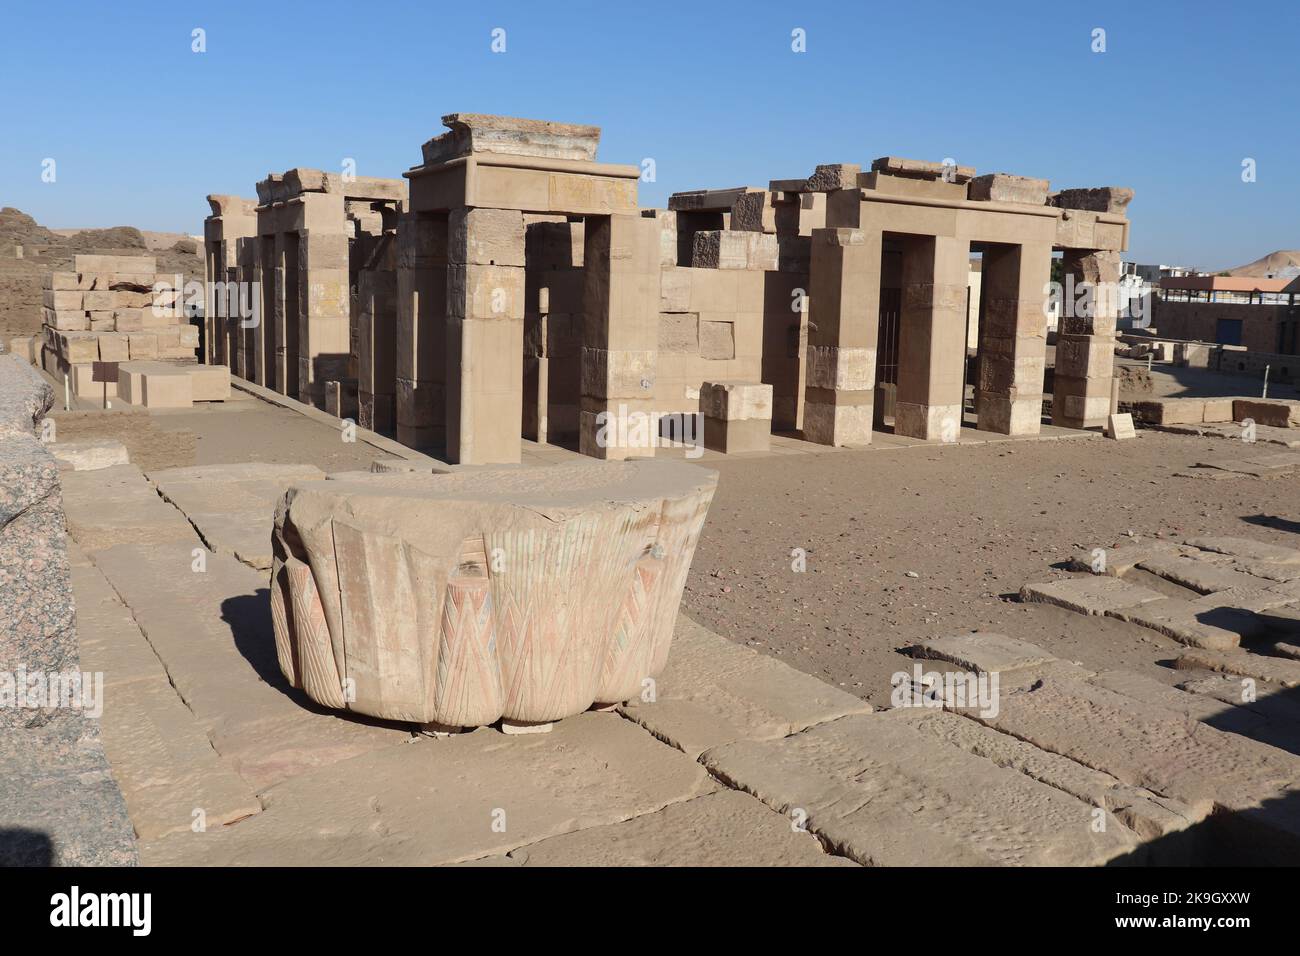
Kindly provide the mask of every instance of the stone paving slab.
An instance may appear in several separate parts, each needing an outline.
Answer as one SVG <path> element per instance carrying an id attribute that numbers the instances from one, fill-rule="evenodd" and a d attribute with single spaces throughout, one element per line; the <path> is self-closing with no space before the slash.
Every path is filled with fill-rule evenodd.
<path id="1" fill-rule="evenodd" d="M 919 642 L 910 649 L 911 656 L 945 661 L 976 673 L 1013 671 L 1024 668 L 1037 668 L 1055 658 L 1040 647 L 1005 635 L 991 632 L 977 632 L 966 634 L 928 639 Z"/>
<path id="2" fill-rule="evenodd" d="M 508 858 L 525 866 L 773 866 L 857 866 L 852 860 L 826 854 L 813 834 L 796 830 L 789 818 L 776 813 L 750 795 L 732 790 L 725 790 L 666 806 L 663 810 L 618 823 L 582 829 L 511 851 Z"/>
<path id="3" fill-rule="evenodd" d="M 1179 669 L 1201 669 L 1253 678 L 1259 681 L 1267 681 L 1285 688 L 1300 688 L 1300 661 L 1254 653 L 1239 649 L 1221 651 L 1197 649 L 1185 652 L 1176 659 L 1174 666 Z"/>
<path id="4" fill-rule="evenodd" d="M 1140 839 L 1107 810 L 1097 811 L 1105 821 L 1104 832 L 1096 832 L 1094 807 L 1065 792 L 920 731 L 893 712 L 849 716 L 776 741 L 736 741 L 707 751 L 700 759 L 721 781 L 753 794 L 781 814 L 806 814 L 807 827 L 835 851 L 865 865 L 1099 865 L 1139 852 Z"/>
<path id="5" fill-rule="evenodd" d="M 1094 549 L 1105 552 L 1099 556 L 1094 554 L 1093 549 L 1077 551 L 1071 557 L 1069 567 L 1073 570 L 1084 571 L 1116 577 L 1121 577 L 1137 566 L 1139 562 L 1159 554 L 1176 553 L 1178 546 L 1175 542 L 1158 539 L 1150 539 L 1125 543 L 1114 547 Z M 1093 570 L 1100 556 L 1104 561 L 1104 568 L 1100 570 Z"/>
<path id="6" fill-rule="evenodd" d="M 1188 539 L 1185 544 L 1202 550 L 1224 554 L 1237 558 L 1266 562 L 1300 565 L 1300 550 L 1244 538 L 1225 536 L 1202 536 Z"/>
<path id="7" fill-rule="evenodd" d="M 230 554 L 253 568 L 268 570 L 272 564 L 271 542 L 275 508 L 284 491 L 291 485 L 325 479 L 325 473 L 315 466 L 273 463 L 238 463 L 167 469 L 149 472 L 147 476 L 162 497 L 180 509 L 197 530 L 207 546 L 217 554 Z"/>
<path id="8" fill-rule="evenodd" d="M 1026 602 L 1049 603 L 1087 615 L 1103 615 L 1111 611 L 1165 599 L 1160 593 L 1142 586 L 1104 575 L 1091 575 L 1038 584 L 1028 584 L 1021 588 L 1020 599 Z"/>
<path id="9" fill-rule="evenodd" d="M 1199 821 L 1203 817 L 1187 805 L 1143 789 L 1126 785 L 1111 775 L 1042 749 L 949 711 L 921 708 L 909 708 L 890 712 L 890 716 L 919 730 L 1005 768 L 1012 769 L 1073 796 L 1092 806 L 1103 808 L 1113 813 L 1143 840 L 1151 840 L 1178 832 Z M 1183 862 L 1177 858 L 1160 862 Z"/>
<path id="10" fill-rule="evenodd" d="M 1139 562 L 1138 567 L 1180 585 L 1204 594 L 1225 590 L 1258 588 L 1268 585 L 1267 581 L 1207 560 L 1199 560 L 1182 555 L 1156 555 Z"/>
<path id="11" fill-rule="evenodd" d="M 1176 799 L 1203 813 L 1215 807 L 1235 811 L 1254 807 L 1300 781 L 1300 758 L 1246 738 L 1218 730 L 1181 712 L 1116 692 L 1094 683 L 1049 677 L 1035 687 L 1003 695 L 997 716 L 985 718 L 972 711 L 970 716 L 1036 746 L 1107 771 L 1122 782 Z"/>
<path id="12" fill-rule="evenodd" d="M 741 738 L 761 740 L 777 738 L 850 714 L 871 712 L 871 705 L 779 661 L 725 639 L 679 614 L 666 668 L 655 682 L 653 702 L 646 700 L 629 701 L 619 707 L 621 713 L 645 727 L 651 733 L 694 758 L 709 747 Z"/>
<path id="13" fill-rule="evenodd" d="M 371 752 L 295 778 L 266 791 L 264 812 L 231 826 L 201 834 L 180 833 L 140 846 L 143 864 L 270 865 L 433 865 L 493 857 L 571 831 L 613 824 L 715 791 L 717 786 L 700 765 L 614 713 L 590 713 L 558 722 L 550 734 L 507 736 L 489 728 L 441 739 L 419 738 L 406 745 Z"/>
<path id="14" fill-rule="evenodd" d="M 139 468 L 132 463 L 92 471 L 63 473 L 62 478 L 68 532 L 85 552 L 95 552 L 122 543 L 157 544 L 168 542 L 190 542 L 192 548 L 199 543 L 193 529 L 180 512 L 160 499 L 148 484 Z"/>
<path id="15" fill-rule="evenodd" d="M 1228 649 L 1237 647 L 1242 637 L 1263 630 L 1252 612 L 1230 607 L 1207 608 L 1199 607 L 1194 601 L 1178 598 L 1166 598 L 1153 602 L 1107 612 L 1109 616 L 1153 630 L 1188 646 L 1216 649 Z"/>
<path id="16" fill-rule="evenodd" d="M 409 727 L 360 720 L 314 707 L 303 694 L 289 688 L 277 665 L 270 616 L 268 586 L 265 576 L 228 556 L 206 554 L 206 571 L 193 572 L 188 544 L 163 544 L 155 546 L 120 545 L 94 555 L 98 566 L 131 609 L 143 633 L 163 663 L 173 685 L 206 730 L 218 752 L 258 791 L 296 774 L 374 749 L 406 743 L 411 735 Z"/>

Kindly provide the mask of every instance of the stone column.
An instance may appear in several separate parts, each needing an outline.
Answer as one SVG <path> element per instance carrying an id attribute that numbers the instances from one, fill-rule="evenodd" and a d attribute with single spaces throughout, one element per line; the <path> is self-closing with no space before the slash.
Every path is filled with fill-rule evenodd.
<path id="1" fill-rule="evenodd" d="M 882 238 L 879 232 L 847 228 L 828 228 L 812 230 L 809 285 L 807 357 L 803 434 L 807 441 L 830 445 L 867 444 L 871 441 L 878 324 Z"/>
<path id="2" fill-rule="evenodd" d="M 1064 253 L 1062 273 L 1065 290 L 1058 330 L 1054 379 L 1053 424 L 1073 428 L 1091 428 L 1105 426 L 1110 409 L 1117 313 L 1116 293 L 1120 270 L 1120 252 L 1067 249 Z"/>
<path id="3" fill-rule="evenodd" d="M 982 265 L 983 307 L 980 329 L 980 361 L 976 401 L 979 429 L 1010 435 L 1038 435 L 1041 425 L 1046 342 L 1047 303 L 1052 251 L 1049 243 L 1030 244 L 989 246 L 984 252 Z"/>
<path id="4" fill-rule="evenodd" d="M 290 363 L 297 367 L 297 356 L 288 349 L 290 315 L 296 312 L 296 303 L 290 303 L 287 299 L 289 288 L 289 272 L 297 270 L 297 262 L 288 262 L 288 254 L 292 248 L 287 233 L 279 232 L 274 237 L 274 275 L 272 326 L 273 352 L 266 361 L 274 364 L 274 370 L 267 373 L 273 376 L 276 391 L 295 398 L 299 396 L 289 388 L 289 373 Z"/>
<path id="5" fill-rule="evenodd" d="M 966 357 L 967 290 L 969 281 L 969 240 L 946 237 L 912 237 L 904 239 L 897 398 L 895 412 L 895 431 L 897 435 L 936 441 L 957 441 L 962 421 L 964 368 Z"/>
<path id="6" fill-rule="evenodd" d="M 254 362 L 255 338 L 260 331 L 261 312 L 260 289 L 254 285 L 258 276 L 258 237 L 248 237 L 236 239 L 236 278 L 241 284 L 240 299 L 242 308 L 244 301 L 256 312 L 248 317 L 241 316 L 233 321 L 232 327 L 235 344 L 233 372 L 248 381 L 255 381 Z M 245 300 L 244 285 L 248 290 Z M 253 323 L 256 315 L 257 324 Z"/>
<path id="7" fill-rule="evenodd" d="M 389 233 L 380 238 L 378 247 L 367 268 L 359 273 L 358 386 L 358 422 L 362 427 L 390 435 L 394 427 L 396 364 L 395 318 L 397 289 L 396 276 L 396 235 Z"/>
<path id="8" fill-rule="evenodd" d="M 278 285 L 276 277 L 276 234 L 270 233 L 261 235 L 257 245 L 257 273 L 261 303 L 260 320 L 254 331 L 254 341 L 252 371 L 253 381 L 265 387 L 274 388 L 274 347 L 275 317 L 277 312 L 276 293 Z"/>
<path id="9" fill-rule="evenodd" d="M 350 301 L 349 246 L 343 194 L 339 193 L 303 192 L 295 200 L 302 203 L 299 236 L 298 372 L 297 381 L 300 400 L 323 407 L 325 381 L 346 379 L 351 350 L 349 329 L 351 305 Z"/>
<path id="10" fill-rule="evenodd" d="M 395 411 L 397 440 L 409 447 L 426 451 L 444 448 L 446 437 L 446 404 L 445 400 L 447 308 L 446 299 L 448 222 L 446 216 L 411 214 L 402 217 L 397 233 L 397 300 L 395 337 Z"/>
<path id="11" fill-rule="evenodd" d="M 658 427 L 653 407 L 657 368 L 660 289 L 660 225 L 655 219 L 625 214 L 586 219 L 584 257 L 586 275 L 584 297 L 586 315 L 581 356 L 581 406 L 579 426 L 579 451 L 602 460 L 653 456 Z"/>
<path id="12" fill-rule="evenodd" d="M 519 463 L 523 396 L 523 352 L 525 269 L 525 230 L 523 214 L 516 210 L 461 208 L 450 213 L 447 268 L 446 389 L 446 453 L 448 462 L 466 464 Z"/>

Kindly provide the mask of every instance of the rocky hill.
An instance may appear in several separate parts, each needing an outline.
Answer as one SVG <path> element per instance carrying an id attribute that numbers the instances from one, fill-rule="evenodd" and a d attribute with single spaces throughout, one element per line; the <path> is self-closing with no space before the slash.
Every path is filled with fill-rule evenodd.
<path id="1" fill-rule="evenodd" d="M 40 331 L 43 276 L 46 272 L 71 269 L 75 254 L 152 255 L 157 258 L 159 272 L 182 274 L 184 281 L 203 281 L 203 266 L 200 244 L 185 236 L 143 232 L 130 226 L 78 231 L 49 229 L 18 209 L 6 207 L 0 209 L 0 343 L 6 343 L 10 337 L 35 334 Z"/>

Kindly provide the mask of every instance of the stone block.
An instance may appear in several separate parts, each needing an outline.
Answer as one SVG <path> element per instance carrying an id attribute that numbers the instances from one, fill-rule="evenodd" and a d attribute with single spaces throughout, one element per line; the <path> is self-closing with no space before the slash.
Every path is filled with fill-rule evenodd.
<path id="1" fill-rule="evenodd" d="M 712 360 L 722 360 L 736 358 L 735 330 L 733 321 L 708 319 L 701 316 L 699 323 L 699 353 L 701 358 Z"/>
<path id="2" fill-rule="evenodd" d="M 279 667 L 289 681 L 321 704 L 390 719 L 471 727 L 498 721 L 543 722 L 571 716 L 595 704 L 636 697 L 664 666 L 685 578 L 717 475 L 677 461 L 564 465 L 530 471 L 486 470 L 444 475 L 382 475 L 290 488 L 276 512 L 272 607 Z M 355 692 L 345 700 L 344 680 Z"/>
<path id="3" fill-rule="evenodd" d="M 1124 214 L 1135 192 L 1127 187 L 1112 187 L 1080 188 L 1063 190 L 1051 196 L 1051 205 L 1063 208 L 1105 213 Z"/>
<path id="4" fill-rule="evenodd" d="M 229 399 L 231 392 L 229 367 L 217 365 L 196 365 L 188 368 L 187 372 L 191 380 L 192 401 L 224 401 Z"/>
<path id="5" fill-rule="evenodd" d="M 707 417 L 724 421 L 757 419 L 770 422 L 773 408 L 773 385 L 739 381 L 704 382 L 700 390 L 700 411 Z"/>
<path id="6" fill-rule="evenodd" d="M 83 298 L 86 293 L 79 291 L 63 291 L 45 290 L 42 294 L 42 303 L 45 308 L 50 310 L 75 312 L 83 309 Z"/>
<path id="7" fill-rule="evenodd" d="M 1234 399 L 1228 398 L 1219 399 L 1207 398 L 1204 403 L 1203 422 L 1208 423 L 1230 422 L 1234 421 Z"/>
<path id="8" fill-rule="evenodd" d="M 1163 599 L 1163 595 L 1156 591 L 1109 576 L 1097 575 L 1085 577 L 1077 577 L 1039 584 L 1027 584 L 1020 590 L 1020 599 L 1025 602 L 1050 603 L 1087 615 L 1103 615 L 1116 609 L 1127 608 Z"/>
<path id="9" fill-rule="evenodd" d="M 1047 180 L 1002 173 L 993 173 L 972 178 L 968 186 L 968 198 L 977 201 L 1010 202 L 1042 206 L 1047 204 L 1049 185 Z"/>
<path id="10" fill-rule="evenodd" d="M 1300 401 L 1288 400 L 1234 399 L 1233 404 L 1233 419 L 1239 422 L 1249 419 L 1260 425 L 1279 427 L 1300 427 Z"/>
<path id="11" fill-rule="evenodd" d="M 76 273 L 119 273 L 139 276 L 148 275 L 151 282 L 157 271 L 156 258 L 149 256 L 79 255 L 75 255 L 73 268 Z"/>
<path id="12" fill-rule="evenodd" d="M 1203 422 L 1205 410 L 1205 400 L 1194 398 L 1181 398 L 1179 399 L 1162 399 L 1129 403 L 1128 407 L 1134 419 L 1146 423 L 1163 425 L 1186 424 L 1199 424 Z"/>
<path id="13" fill-rule="evenodd" d="M 1106 436 L 1113 439 L 1120 440 L 1135 438 L 1136 434 L 1132 415 L 1128 413 L 1121 413 L 1109 415 L 1105 432 Z"/>

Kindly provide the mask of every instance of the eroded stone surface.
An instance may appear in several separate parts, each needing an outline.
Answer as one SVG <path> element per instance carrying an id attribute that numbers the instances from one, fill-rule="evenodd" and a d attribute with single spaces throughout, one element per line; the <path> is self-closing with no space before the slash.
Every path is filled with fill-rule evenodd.
<path id="1" fill-rule="evenodd" d="M 1020 596 L 1022 601 L 1050 603 L 1087 615 L 1102 615 L 1115 610 L 1160 600 L 1164 597 L 1153 590 L 1109 576 L 1095 575 L 1038 584 L 1027 584 L 1021 589 Z"/>
<path id="2" fill-rule="evenodd" d="M 921 731 L 888 714 L 850 716 L 774 742 L 738 741 L 707 751 L 700 759 L 722 781 L 750 792 L 780 813 L 805 813 L 808 827 L 837 852 L 866 865 L 1097 865 L 1137 851 L 1140 839 L 1107 811 L 1099 810 L 1108 822 L 1104 832 L 1094 832 L 1094 808 L 1074 796 Z"/>
<path id="3" fill-rule="evenodd" d="M 294 486 L 277 509 L 271 600 L 279 667 L 290 683 L 321 704 L 387 719 L 475 727 L 500 720 L 543 722 L 574 715 L 592 705 L 631 699 L 664 668 L 687 572 L 716 481 L 716 474 L 678 461 L 639 461 L 439 474 L 391 474 Z"/>
<path id="4" fill-rule="evenodd" d="M 325 479 L 324 472 L 312 465 L 257 463 L 240 463 L 167 469 L 151 472 L 146 476 L 156 487 L 159 494 L 178 508 L 193 525 L 209 548 L 217 553 L 230 554 L 251 567 L 263 570 L 271 569 L 273 561 L 271 542 L 276 504 L 290 485 Z"/>
<path id="5" fill-rule="evenodd" d="M 667 667 L 654 683 L 652 701 L 641 694 L 619 707 L 621 712 L 657 736 L 694 758 L 708 748 L 737 739 L 775 739 L 848 714 L 870 712 L 870 705 L 781 662 L 733 643 L 679 614 Z"/>
<path id="6" fill-rule="evenodd" d="M 825 853 L 813 835 L 793 829 L 790 818 L 776 813 L 751 796 L 735 791 L 726 790 L 666 806 L 663 810 L 618 823 L 578 830 L 511 851 L 510 858 L 524 865 L 543 866 L 854 866 L 853 861 Z"/>
<path id="7" fill-rule="evenodd" d="M 588 714 L 558 723 L 551 734 L 505 737 L 490 728 L 442 739 L 420 738 L 405 746 L 378 751 L 293 779 L 264 793 L 264 812 L 218 832 L 176 834 L 141 847 L 146 864 L 259 865 L 426 865 L 467 861 L 498 855 L 572 830 L 610 824 L 708 793 L 717 788 L 702 767 L 615 714 Z"/>

